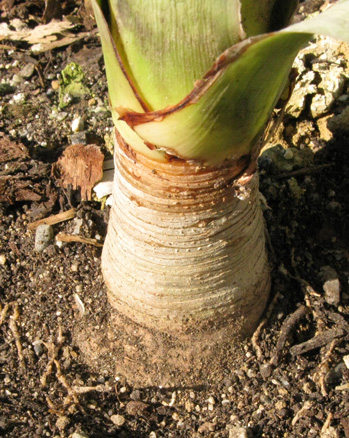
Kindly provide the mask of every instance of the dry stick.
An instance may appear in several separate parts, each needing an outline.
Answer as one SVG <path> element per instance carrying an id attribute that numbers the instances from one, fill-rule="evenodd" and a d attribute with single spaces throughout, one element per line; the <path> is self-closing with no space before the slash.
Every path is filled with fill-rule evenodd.
<path id="1" fill-rule="evenodd" d="M 61 232 L 56 235 L 56 239 L 57 241 L 68 242 L 76 242 L 88 244 L 93 245 L 99 247 L 103 247 L 103 244 L 102 244 L 96 240 L 98 239 L 83 237 L 84 236 L 66 234 Z"/>
<path id="2" fill-rule="evenodd" d="M 258 339 L 261 332 L 263 328 L 267 322 L 274 308 L 277 301 L 281 296 L 281 295 L 278 291 L 273 298 L 269 306 L 265 317 L 260 323 L 254 333 L 251 339 L 251 342 L 257 356 L 257 359 L 260 360 L 263 358 L 263 354 L 261 349 L 258 343 Z"/>
<path id="3" fill-rule="evenodd" d="M 309 409 L 313 406 L 313 403 L 309 401 L 305 401 L 304 405 L 303 406 L 296 414 L 294 418 L 293 418 L 291 423 L 293 427 L 296 424 L 299 419 L 300 418 L 302 417 L 304 412 Z"/>
<path id="4" fill-rule="evenodd" d="M 331 422 L 333 418 L 333 413 L 330 412 L 328 415 L 326 420 L 321 430 L 321 435 L 325 433 L 330 425 Z"/>
<path id="5" fill-rule="evenodd" d="M 285 179 L 297 176 L 304 176 L 322 171 L 324 169 L 332 166 L 332 164 L 322 164 L 324 165 L 320 165 L 299 169 L 294 171 L 283 173 L 273 176 L 273 179 L 279 180 L 280 179 Z"/>
<path id="6" fill-rule="evenodd" d="M 44 343 L 48 351 L 49 361 L 47 364 L 45 373 L 42 375 L 40 380 L 43 387 L 45 387 L 47 378 L 52 372 L 53 364 L 56 359 L 60 349 L 62 347 L 64 340 L 64 338 L 62 334 L 62 329 L 60 325 L 59 328 L 57 340 L 58 344 L 55 346 L 52 342 L 46 343 Z"/>
<path id="7" fill-rule="evenodd" d="M 0 326 L 1 326 L 6 317 L 7 313 L 9 309 L 10 305 L 9 303 L 6 303 L 4 307 L 1 311 L 0 320 Z"/>
<path id="8" fill-rule="evenodd" d="M 20 341 L 20 337 L 17 326 L 16 321 L 18 321 L 19 317 L 19 308 L 17 303 L 15 303 L 14 308 L 14 313 L 12 317 L 9 322 L 9 327 L 13 334 L 15 340 L 16 348 L 17 346 L 18 357 L 20 362 L 20 366 L 25 369 L 25 363 L 23 355 L 23 351 L 22 346 Z"/>
<path id="9" fill-rule="evenodd" d="M 102 393 L 103 392 L 113 392 L 114 390 L 114 388 L 109 386 L 100 384 L 101 385 L 93 386 L 72 386 L 72 389 L 75 394 L 84 394 L 95 391 L 98 392 Z"/>
<path id="10" fill-rule="evenodd" d="M 338 339 L 333 339 L 331 343 L 330 347 L 326 353 L 322 361 L 318 366 L 318 371 L 316 371 L 313 377 L 313 381 L 318 384 L 319 384 L 321 391 L 321 392 L 324 397 L 328 395 L 325 380 L 327 373 L 328 370 L 327 365 L 329 361 L 334 349 L 338 343 Z"/>
<path id="11" fill-rule="evenodd" d="M 77 209 L 73 208 L 69 210 L 55 215 L 53 215 L 48 217 L 28 224 L 28 229 L 32 231 L 36 229 L 38 226 L 43 224 L 52 225 L 66 221 L 71 219 L 75 217 L 76 215 L 76 210 Z"/>
<path id="12" fill-rule="evenodd" d="M 346 335 L 346 331 L 340 328 L 336 328 L 327 330 L 320 334 L 315 336 L 309 340 L 300 344 L 294 346 L 290 348 L 290 352 L 292 356 L 303 354 L 307 352 L 324 346 L 331 342 L 333 339 L 342 337 Z"/>
<path id="13" fill-rule="evenodd" d="M 77 395 L 75 391 L 71 388 L 62 372 L 60 365 L 60 364 L 57 359 L 56 360 L 55 358 L 54 363 L 56 367 L 56 376 L 59 381 L 64 387 L 67 391 L 68 392 L 68 396 L 64 403 L 65 405 L 69 404 L 71 399 L 72 399 L 74 403 L 80 410 L 83 414 L 86 414 L 86 412 L 82 406 L 81 406 Z"/>
<path id="14" fill-rule="evenodd" d="M 286 343 L 289 336 L 295 327 L 299 322 L 302 319 L 309 313 L 309 309 L 306 306 L 302 305 L 286 319 L 282 325 L 280 332 L 280 335 L 277 342 L 276 346 L 276 350 L 273 356 L 270 361 L 270 365 L 277 366 L 281 355 Z"/>

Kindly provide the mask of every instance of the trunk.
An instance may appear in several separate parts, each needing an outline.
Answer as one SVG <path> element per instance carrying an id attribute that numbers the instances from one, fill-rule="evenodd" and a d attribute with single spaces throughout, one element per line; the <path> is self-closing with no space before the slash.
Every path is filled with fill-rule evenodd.
<path id="1" fill-rule="evenodd" d="M 266 304 L 270 285 L 270 276 L 265 245 L 264 224 L 260 206 L 257 174 L 244 186 L 238 186 L 237 178 L 246 166 L 245 160 L 227 161 L 216 167 L 205 167 L 194 163 L 171 159 L 167 162 L 157 162 L 130 150 L 119 136 L 115 157 L 116 172 L 113 193 L 113 204 L 102 259 L 102 267 L 111 305 L 132 320 L 148 328 L 178 336 L 207 329 L 214 325 L 216 329 L 227 326 L 234 336 L 251 334 L 255 328 Z"/>

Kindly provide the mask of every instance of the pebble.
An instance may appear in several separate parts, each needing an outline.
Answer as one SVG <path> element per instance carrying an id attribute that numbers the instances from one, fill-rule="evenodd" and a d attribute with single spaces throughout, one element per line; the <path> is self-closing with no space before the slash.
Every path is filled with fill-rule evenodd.
<path id="1" fill-rule="evenodd" d="M 198 431 L 199 433 L 203 434 L 207 434 L 209 432 L 213 432 L 215 429 L 215 424 L 210 422 L 204 422 L 203 424 L 199 426 Z"/>
<path id="2" fill-rule="evenodd" d="M 51 86 L 53 90 L 58 90 L 60 86 L 59 83 L 59 81 L 58 80 L 54 80 L 51 82 Z"/>
<path id="3" fill-rule="evenodd" d="M 81 116 L 75 116 L 75 117 L 72 122 L 71 128 L 74 133 L 83 131 L 84 129 L 84 122 Z"/>
<path id="4" fill-rule="evenodd" d="M 33 344 L 33 348 L 35 353 L 39 358 L 43 353 L 43 347 L 41 342 L 36 342 L 34 343 Z"/>
<path id="5" fill-rule="evenodd" d="M 349 368 L 349 355 L 347 355 L 343 357 L 344 362 L 348 370 Z"/>
<path id="6" fill-rule="evenodd" d="M 253 438 L 249 429 L 244 427 L 234 427 L 230 429 L 229 430 L 229 438 Z"/>
<path id="7" fill-rule="evenodd" d="M 19 74 L 22 78 L 26 78 L 26 79 L 30 78 L 33 74 L 34 73 L 35 65 L 32 63 L 28 63 L 20 70 Z"/>
<path id="8" fill-rule="evenodd" d="M 120 427 L 121 426 L 126 422 L 126 420 L 124 416 L 118 414 L 110 416 L 110 420 L 114 423 L 113 424 Z"/>
<path id="9" fill-rule="evenodd" d="M 267 379 L 271 376 L 272 372 L 272 368 L 270 364 L 269 363 L 265 363 L 260 365 L 260 372 L 263 379 Z"/>
<path id="10" fill-rule="evenodd" d="M 89 438 L 89 436 L 87 434 L 79 432 L 74 432 L 71 436 L 71 438 Z"/>
<path id="11" fill-rule="evenodd" d="M 76 132 L 72 134 L 69 137 L 71 145 L 72 144 L 86 144 L 87 142 L 86 135 L 86 131 L 79 131 L 81 132 Z"/>
<path id="12" fill-rule="evenodd" d="M 293 159 L 294 155 L 293 151 L 290 149 L 286 149 L 284 153 L 284 157 L 286 160 L 290 160 Z"/>
<path id="13" fill-rule="evenodd" d="M 53 228 L 51 225 L 43 224 L 38 226 L 36 230 L 35 241 L 35 249 L 37 252 L 41 252 L 46 248 L 52 243 L 54 237 Z"/>
<path id="14" fill-rule="evenodd" d="M 323 289 L 325 294 L 324 298 L 328 304 L 337 306 L 340 301 L 340 297 L 341 287 L 337 272 L 333 268 L 329 266 L 323 266 L 320 270 L 324 282 L 323 285 Z"/>
<path id="15" fill-rule="evenodd" d="M 0 254 L 0 265 L 5 265 L 6 263 L 6 256 L 4 254 Z"/>
<path id="16" fill-rule="evenodd" d="M 150 431 L 149 438 L 157 438 L 157 436 L 155 432 L 153 430 L 151 433 Z"/>

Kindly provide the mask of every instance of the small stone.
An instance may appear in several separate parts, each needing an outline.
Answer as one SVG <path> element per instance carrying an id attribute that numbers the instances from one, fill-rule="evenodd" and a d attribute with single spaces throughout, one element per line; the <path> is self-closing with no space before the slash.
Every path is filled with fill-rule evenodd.
<path id="1" fill-rule="evenodd" d="M 34 72 L 35 66 L 33 63 L 28 63 L 20 70 L 19 75 L 23 78 L 27 79 L 31 77 L 32 76 Z"/>
<path id="2" fill-rule="evenodd" d="M 33 348 L 36 355 L 39 357 L 43 354 L 43 350 L 42 343 L 40 342 L 34 342 L 33 344 Z"/>
<path id="3" fill-rule="evenodd" d="M 272 372 L 272 368 L 270 364 L 269 363 L 265 363 L 260 365 L 260 372 L 263 379 L 267 379 L 271 376 Z"/>
<path id="4" fill-rule="evenodd" d="M 199 426 L 198 431 L 199 433 L 204 434 L 208 433 L 209 432 L 213 432 L 215 429 L 215 424 L 214 424 L 210 422 L 204 422 L 203 424 Z"/>
<path id="5" fill-rule="evenodd" d="M 155 432 L 153 430 L 151 433 L 150 431 L 149 438 L 157 438 L 157 436 Z"/>
<path id="6" fill-rule="evenodd" d="M 72 123 L 71 128 L 74 133 L 83 131 L 84 127 L 84 122 L 81 116 L 77 116 L 73 119 Z"/>
<path id="7" fill-rule="evenodd" d="M 234 427 L 230 429 L 229 430 L 229 438 L 253 438 L 249 429 L 244 427 Z"/>
<path id="8" fill-rule="evenodd" d="M 86 434 L 82 432 L 74 432 L 71 436 L 71 438 L 88 438 L 90 437 Z"/>
<path id="9" fill-rule="evenodd" d="M 325 300 L 328 304 L 337 306 L 340 301 L 340 291 L 341 287 L 337 272 L 333 268 L 329 266 L 323 266 L 320 271 L 322 278 L 324 282 L 323 287 L 325 293 L 325 297 L 324 295 Z"/>
<path id="10" fill-rule="evenodd" d="M 325 379 L 326 383 L 330 385 L 338 384 L 342 378 L 344 372 L 346 368 L 346 364 L 343 362 L 337 365 L 328 372 Z"/>
<path id="11" fill-rule="evenodd" d="M 13 75 L 11 82 L 12 85 L 16 87 L 22 83 L 23 83 L 24 80 L 23 79 L 20 75 L 14 74 L 16 75 Z"/>
<path id="12" fill-rule="evenodd" d="M 343 358 L 343 360 L 348 370 L 349 368 L 349 355 L 345 355 Z"/>
<path id="13" fill-rule="evenodd" d="M 210 396 L 207 401 L 209 402 L 207 403 L 214 405 L 215 403 L 215 399 L 211 396 Z"/>
<path id="14" fill-rule="evenodd" d="M 132 400 L 139 401 L 141 400 L 141 392 L 139 390 L 135 390 L 131 392 L 130 397 Z"/>
<path id="15" fill-rule="evenodd" d="M 5 265 L 7 260 L 6 261 L 6 256 L 4 254 L 0 254 L 0 265 Z"/>
<path id="16" fill-rule="evenodd" d="M 93 106 L 97 104 L 97 100 L 94 98 L 92 98 L 88 100 L 88 106 Z"/>
<path id="17" fill-rule="evenodd" d="M 321 433 L 320 438 L 339 438 L 339 435 L 335 428 L 331 426 L 329 426 L 325 431 Z"/>
<path id="18" fill-rule="evenodd" d="M 115 425 L 119 427 L 125 424 L 125 420 L 126 421 L 124 416 L 116 414 L 111 416 L 110 419 L 113 423 Z"/>
<path id="19" fill-rule="evenodd" d="M 294 154 L 292 150 L 288 148 L 288 149 L 285 150 L 284 154 L 284 158 L 287 160 L 292 160 L 294 158 Z"/>
<path id="20" fill-rule="evenodd" d="M 70 422 L 70 419 L 66 416 L 59 416 L 56 422 L 56 425 L 59 430 L 62 431 L 67 427 Z"/>
<path id="21" fill-rule="evenodd" d="M 53 231 L 53 227 L 51 225 L 43 224 L 38 226 L 36 230 L 35 241 L 35 249 L 37 252 L 41 252 L 51 244 L 53 240 L 54 235 Z"/>
<path id="22" fill-rule="evenodd" d="M 53 90 L 58 90 L 60 86 L 59 83 L 59 81 L 58 80 L 54 80 L 51 82 L 51 86 Z"/>
<path id="23" fill-rule="evenodd" d="M 80 132 L 76 132 L 72 134 L 69 136 L 71 145 L 72 144 L 86 144 L 87 142 L 86 135 L 86 131 L 82 131 Z"/>

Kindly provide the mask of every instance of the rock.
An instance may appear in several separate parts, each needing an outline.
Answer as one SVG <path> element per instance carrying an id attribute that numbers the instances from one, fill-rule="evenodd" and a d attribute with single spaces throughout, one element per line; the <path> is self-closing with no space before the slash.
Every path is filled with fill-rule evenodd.
<path id="1" fill-rule="evenodd" d="M 86 434 L 81 432 L 74 432 L 71 436 L 70 438 L 88 438 L 90 437 Z"/>
<path id="2" fill-rule="evenodd" d="M 33 348 L 35 353 L 39 358 L 43 353 L 43 347 L 41 342 L 39 342 L 37 341 L 33 343 Z"/>
<path id="3" fill-rule="evenodd" d="M 32 76 L 34 72 L 35 66 L 33 63 L 28 63 L 20 70 L 19 75 L 23 78 L 27 79 L 31 77 Z"/>
<path id="4" fill-rule="evenodd" d="M 331 426 L 329 426 L 326 430 L 326 431 L 321 433 L 320 436 L 320 438 L 339 438 L 339 435 L 335 428 Z"/>
<path id="5" fill-rule="evenodd" d="M 326 383 L 330 385 L 334 385 L 339 383 L 343 375 L 344 371 L 346 368 L 346 364 L 343 362 L 337 365 L 328 372 L 325 379 Z"/>
<path id="6" fill-rule="evenodd" d="M 229 430 L 229 438 L 253 438 L 251 432 L 248 428 L 237 426 L 239 427 L 234 427 L 230 429 Z"/>
<path id="7" fill-rule="evenodd" d="M 320 274 L 324 282 L 323 285 L 323 289 L 325 294 L 324 298 L 328 304 L 337 306 L 340 301 L 340 294 L 341 288 L 340 283 L 337 272 L 333 268 L 329 266 L 323 266 L 320 270 Z"/>
<path id="8" fill-rule="evenodd" d="M 339 114 L 328 119 L 327 124 L 328 129 L 333 133 L 342 131 L 344 132 L 348 132 L 349 130 L 349 106 L 348 106 Z"/>
<path id="9" fill-rule="evenodd" d="M 348 370 L 349 368 L 349 355 L 347 355 L 343 357 L 344 362 Z"/>
<path id="10" fill-rule="evenodd" d="M 136 416 L 143 416 L 145 415 L 149 405 L 145 403 L 138 401 L 129 401 L 126 406 L 126 410 L 129 415 Z"/>
<path id="11" fill-rule="evenodd" d="M 5 265 L 6 263 L 6 256 L 4 254 L 0 254 L 0 265 Z"/>
<path id="12" fill-rule="evenodd" d="M 38 226 L 36 230 L 35 241 L 35 249 L 37 252 L 41 252 L 51 244 L 53 240 L 54 235 L 53 231 L 53 227 L 51 225 L 43 224 Z"/>
<path id="13" fill-rule="evenodd" d="M 84 122 L 81 116 L 75 116 L 72 122 L 71 128 L 74 133 L 80 132 L 84 130 Z"/>
<path id="14" fill-rule="evenodd" d="M 199 426 L 198 431 L 201 434 L 207 434 L 209 432 L 213 432 L 215 429 L 215 424 L 214 424 L 210 422 L 204 422 L 203 424 Z"/>
<path id="15" fill-rule="evenodd" d="M 135 390 L 131 392 L 130 396 L 131 400 L 138 401 L 142 400 L 141 399 L 141 392 L 139 390 Z"/>
<path id="16" fill-rule="evenodd" d="M 110 419 L 113 423 L 115 425 L 119 427 L 123 425 L 126 421 L 125 417 L 121 415 L 116 414 L 111 416 Z"/>
<path id="17" fill-rule="evenodd" d="M 265 363 L 260 365 L 260 372 L 263 379 L 267 379 L 271 376 L 272 372 L 272 368 L 270 364 L 269 363 Z"/>

